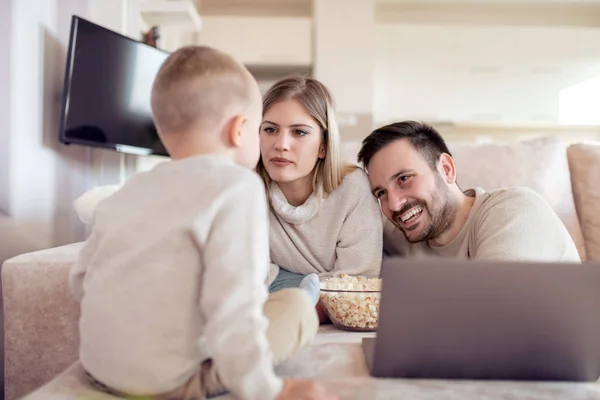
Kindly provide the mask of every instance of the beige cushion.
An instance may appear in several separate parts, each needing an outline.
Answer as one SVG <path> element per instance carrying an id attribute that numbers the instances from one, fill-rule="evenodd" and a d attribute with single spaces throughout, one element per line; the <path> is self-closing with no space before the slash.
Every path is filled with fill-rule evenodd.
<path id="1" fill-rule="evenodd" d="M 341 142 L 341 149 L 340 147 L 342 158 L 345 162 L 353 164 L 357 164 L 357 155 L 361 148 L 361 141 L 353 140 L 348 141 Z"/>
<path id="2" fill-rule="evenodd" d="M 79 305 L 72 297 L 68 288 L 68 274 L 81 246 L 81 242 L 65 246 L 21 255 L 6 261 L 2 267 L 2 286 L 4 306 L 5 348 L 5 399 L 10 400 L 17 399 L 47 382 L 78 359 L 78 329 Z"/>
<path id="3" fill-rule="evenodd" d="M 572 192 L 570 174 L 566 151 L 566 145 L 559 139 L 555 137 L 542 137 L 535 139 L 504 144 L 449 144 L 450 150 L 453 154 L 457 170 L 458 182 L 461 188 L 465 189 L 475 186 L 479 186 L 489 191 L 505 187 L 525 186 L 541 194 L 546 199 L 562 221 L 571 235 L 582 259 L 586 258 L 585 244 L 576 210 Z"/>
<path id="4" fill-rule="evenodd" d="M 579 143 L 570 146 L 567 151 L 571 173 L 573 194 L 585 240 L 586 252 L 589 260 L 593 260 L 600 261 L 600 143 Z"/>
<path id="5" fill-rule="evenodd" d="M 24 227 L 17 223 L 11 218 L 0 211 L 0 265 L 6 260 L 8 259 L 24 253 L 39 250 L 44 248 L 43 243 L 38 242 L 35 237 L 28 232 Z"/>

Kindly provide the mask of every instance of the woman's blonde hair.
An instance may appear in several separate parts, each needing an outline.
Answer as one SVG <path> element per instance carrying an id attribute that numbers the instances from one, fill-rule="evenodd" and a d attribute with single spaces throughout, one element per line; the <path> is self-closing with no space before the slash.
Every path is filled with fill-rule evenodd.
<path id="1" fill-rule="evenodd" d="M 315 79 L 301 76 L 291 76 L 275 83 L 266 93 L 263 100 L 263 116 L 270 107 L 281 101 L 292 99 L 298 101 L 318 123 L 322 132 L 326 147 L 325 159 L 318 159 L 312 173 L 312 190 L 320 197 L 326 197 L 341 185 L 345 175 L 358 167 L 353 165 L 347 165 L 341 160 L 340 141 L 340 136 L 334 110 L 335 106 L 333 96 L 324 84 Z M 265 168 L 261 157 L 257 166 L 256 170 L 262 178 L 268 191 L 272 180 Z"/>

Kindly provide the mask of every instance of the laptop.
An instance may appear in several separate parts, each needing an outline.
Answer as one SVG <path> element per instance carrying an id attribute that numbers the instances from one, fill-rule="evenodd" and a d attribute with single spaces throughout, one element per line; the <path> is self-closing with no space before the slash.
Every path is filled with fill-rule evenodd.
<path id="1" fill-rule="evenodd" d="M 443 260 L 410 260 L 398 257 L 384 259 L 382 271 L 382 291 L 378 329 L 375 337 L 363 338 L 363 348 L 371 376 L 385 378 L 404 378 L 583 381 L 596 381 L 600 376 L 600 264 L 530 263 Z"/>

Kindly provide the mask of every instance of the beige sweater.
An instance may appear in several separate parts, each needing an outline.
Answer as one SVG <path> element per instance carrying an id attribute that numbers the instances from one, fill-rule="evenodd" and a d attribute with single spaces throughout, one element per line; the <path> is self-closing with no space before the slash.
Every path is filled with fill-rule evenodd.
<path id="1" fill-rule="evenodd" d="M 290 205 L 286 207 L 273 207 L 273 197 L 270 215 L 270 245 L 272 268 L 281 267 L 292 272 L 303 274 L 316 273 L 322 276 L 336 275 L 342 272 L 353 275 L 379 275 L 381 267 L 382 249 L 382 223 L 380 207 L 371 192 L 368 179 L 363 169 L 357 169 L 346 176 L 341 185 L 326 198 L 322 199 L 314 212 L 296 208 Z M 275 278 L 277 272 L 272 270 L 270 280 Z M 301 207 L 310 207 L 311 199 Z"/>
<path id="2" fill-rule="evenodd" d="M 578 251 L 566 228 L 546 201 L 538 194 L 530 189 L 520 188 L 503 189 L 488 193 L 479 187 L 466 191 L 467 195 L 475 196 L 475 201 L 467 220 L 460 232 L 451 242 L 444 246 L 434 247 L 425 242 L 413 244 L 409 243 L 402 232 L 396 229 L 390 221 L 386 221 L 384 228 L 384 246 L 386 253 L 393 255 L 402 255 L 411 257 L 426 256 L 450 257 L 463 259 L 536 262 L 580 262 Z"/>
<path id="3" fill-rule="evenodd" d="M 265 334 L 268 323 L 262 312 L 268 294 L 264 283 L 269 267 L 267 203 L 262 183 L 256 174 L 238 166 L 224 156 L 210 155 L 159 164 L 151 171 L 134 176 L 117 192 L 99 203 L 93 214 L 92 230 L 71 273 L 70 284 L 74 296 L 81 301 L 80 337 L 80 359 L 85 369 L 100 381 L 116 390 L 134 395 L 150 395 L 169 391 L 183 384 L 197 371 L 204 360 L 212 358 L 224 385 L 239 399 L 273 400 L 282 388 L 282 381 L 274 374 L 271 355 Z"/>

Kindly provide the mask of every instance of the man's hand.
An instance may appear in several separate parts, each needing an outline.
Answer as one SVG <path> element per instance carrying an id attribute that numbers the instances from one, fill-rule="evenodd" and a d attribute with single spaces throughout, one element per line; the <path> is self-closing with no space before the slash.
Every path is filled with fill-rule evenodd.
<path id="1" fill-rule="evenodd" d="M 277 400 L 339 400 L 338 397 L 328 391 L 325 387 L 313 380 L 284 379 L 283 389 L 276 399 Z"/>

